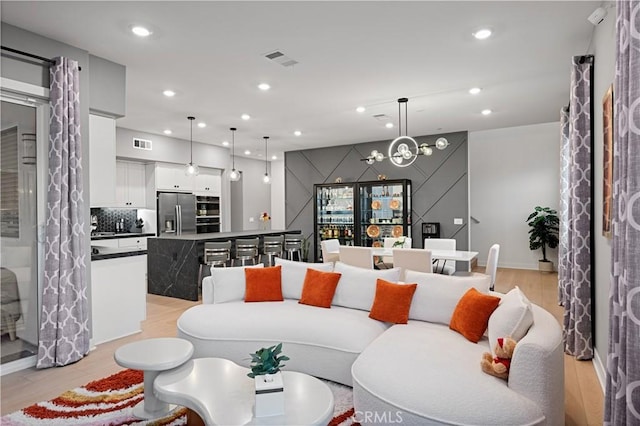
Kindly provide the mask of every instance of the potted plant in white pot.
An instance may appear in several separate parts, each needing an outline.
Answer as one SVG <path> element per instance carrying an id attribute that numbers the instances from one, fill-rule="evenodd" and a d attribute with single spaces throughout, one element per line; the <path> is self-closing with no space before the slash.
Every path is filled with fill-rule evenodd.
<path id="1" fill-rule="evenodd" d="M 553 262 L 547 259 L 546 254 L 546 248 L 556 248 L 559 243 L 558 235 L 559 231 L 559 219 L 557 215 L 557 211 L 550 208 L 537 206 L 534 211 L 528 217 L 526 221 L 530 227 L 529 234 L 529 242 L 531 250 L 542 249 L 543 258 L 539 260 L 539 270 L 547 272 L 553 271 Z"/>
<path id="2" fill-rule="evenodd" d="M 289 356 L 281 355 L 282 347 L 282 342 L 277 345 L 260 349 L 251 355 L 252 360 L 250 365 L 251 371 L 247 375 L 255 380 L 255 391 L 256 395 L 255 412 L 256 417 L 279 415 L 284 414 L 284 392 L 282 375 L 280 369 L 285 366 L 282 362 L 290 360 Z"/>

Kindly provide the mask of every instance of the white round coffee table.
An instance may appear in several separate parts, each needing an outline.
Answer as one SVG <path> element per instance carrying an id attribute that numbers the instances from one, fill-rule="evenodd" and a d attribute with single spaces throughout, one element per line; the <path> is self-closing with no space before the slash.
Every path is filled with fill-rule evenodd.
<path id="1" fill-rule="evenodd" d="M 143 419 L 154 419 L 165 415 L 172 411 L 175 407 L 155 397 L 153 390 L 153 384 L 156 377 L 161 371 L 168 370 L 183 364 L 191 358 L 194 349 L 192 343 L 186 340 L 177 338 L 153 338 L 129 343 L 117 349 L 114 355 L 115 362 L 124 367 L 144 371 L 144 399 L 134 407 L 133 414 L 137 417 Z"/>
<path id="2" fill-rule="evenodd" d="M 196 412 L 207 425 L 326 425 L 332 419 L 334 407 L 334 397 L 328 386 L 317 378 L 298 372 L 283 371 L 285 413 L 281 415 L 255 418 L 254 414 L 255 394 L 254 380 L 247 377 L 248 369 L 240 366 L 229 360 L 217 358 L 200 358 L 191 360 L 173 370 L 161 372 L 155 380 L 154 387 L 157 396 L 163 400 L 185 406 Z"/>

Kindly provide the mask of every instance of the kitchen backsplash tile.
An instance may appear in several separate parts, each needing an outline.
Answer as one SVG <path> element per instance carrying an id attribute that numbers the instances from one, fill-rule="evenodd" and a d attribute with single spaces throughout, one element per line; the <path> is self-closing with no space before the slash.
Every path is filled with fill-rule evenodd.
<path id="1" fill-rule="evenodd" d="M 129 230 L 134 224 L 137 218 L 137 209 L 107 208 L 91 208 L 91 215 L 97 217 L 97 227 L 96 232 L 116 232 L 116 222 L 121 219 L 124 219 L 124 228 L 125 232 L 129 232 Z"/>

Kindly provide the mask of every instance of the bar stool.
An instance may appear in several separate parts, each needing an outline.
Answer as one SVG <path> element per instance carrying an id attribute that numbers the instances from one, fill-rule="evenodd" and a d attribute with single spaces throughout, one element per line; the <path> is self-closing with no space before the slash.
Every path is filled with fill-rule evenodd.
<path id="1" fill-rule="evenodd" d="M 298 257 L 298 261 L 302 261 L 302 241 L 303 239 L 301 234 L 285 234 L 284 239 L 284 247 L 286 254 L 287 259 L 294 261 L 293 257 L 296 253 Z"/>
<path id="2" fill-rule="evenodd" d="M 262 263 L 265 263 L 266 266 L 273 266 L 275 256 L 276 257 L 281 257 L 283 249 L 284 235 L 280 235 L 276 236 L 263 236 L 263 246 Z M 267 258 L 267 263 L 264 262 L 266 256 Z"/>
<path id="3" fill-rule="evenodd" d="M 254 238 L 244 239 L 235 239 L 235 256 L 233 260 L 233 264 L 235 267 L 236 261 L 240 261 L 243 267 L 246 261 L 251 260 L 254 265 L 257 263 L 258 255 L 259 237 Z"/>
<path id="4" fill-rule="evenodd" d="M 200 265 L 198 276 L 198 283 L 201 285 L 203 277 L 203 268 L 206 264 L 210 268 L 218 266 L 221 267 L 226 267 L 230 259 L 231 241 L 227 241 L 223 242 L 205 242 L 204 247 L 204 252 L 203 261 Z"/>

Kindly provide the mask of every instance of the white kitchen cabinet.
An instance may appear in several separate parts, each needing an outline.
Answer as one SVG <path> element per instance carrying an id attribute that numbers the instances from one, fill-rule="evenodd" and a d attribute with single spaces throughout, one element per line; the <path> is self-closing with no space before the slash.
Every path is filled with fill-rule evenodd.
<path id="1" fill-rule="evenodd" d="M 147 262 L 147 255 L 134 256 L 92 261 L 91 266 L 92 332 L 92 344 L 98 344 L 136 333 L 141 331 L 141 321 L 146 320 L 146 300 L 147 286 L 146 282 Z"/>
<path id="2" fill-rule="evenodd" d="M 90 207 L 103 207 L 114 206 L 116 202 L 116 130 L 115 119 L 94 115 L 89 115 L 89 135 L 90 149 L 89 154 L 90 180 L 89 184 L 90 192 Z"/>
<path id="3" fill-rule="evenodd" d="M 185 173 L 185 166 L 183 165 L 164 163 L 156 163 L 155 172 L 155 181 L 157 190 L 162 191 L 191 192 L 194 190 L 194 181 L 193 176 L 187 176 Z"/>
<path id="4" fill-rule="evenodd" d="M 118 240 L 118 247 L 123 248 L 134 248 L 140 250 L 147 250 L 147 237 L 138 237 L 136 238 L 122 238 Z"/>
<path id="5" fill-rule="evenodd" d="M 209 196 L 220 196 L 221 190 L 221 175 L 220 170 L 204 168 L 200 168 L 200 172 L 195 178 L 195 184 L 194 191 L 196 195 Z"/>
<path id="6" fill-rule="evenodd" d="M 116 205 L 119 207 L 132 207 L 145 208 L 145 168 L 144 164 L 125 161 L 116 161 Z"/>

